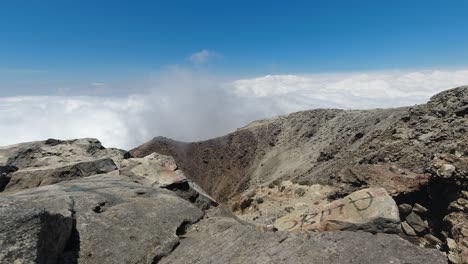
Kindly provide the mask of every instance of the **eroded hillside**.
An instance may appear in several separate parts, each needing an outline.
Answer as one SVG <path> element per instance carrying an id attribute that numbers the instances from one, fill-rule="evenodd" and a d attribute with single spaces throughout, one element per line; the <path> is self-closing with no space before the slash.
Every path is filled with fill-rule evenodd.
<path id="1" fill-rule="evenodd" d="M 268 224 L 302 206 L 306 200 L 321 203 L 338 198 L 357 190 L 368 187 L 383 187 L 391 194 L 400 206 L 412 208 L 421 206 L 427 209 L 421 217 L 421 221 L 426 221 L 427 227 L 417 234 L 408 235 L 413 242 L 429 246 L 435 244 L 431 235 L 444 242 L 440 249 L 467 255 L 468 225 L 466 219 L 467 205 L 468 145 L 468 87 L 459 87 L 433 96 L 427 104 L 393 109 L 359 110 L 348 111 L 338 110 L 311 110 L 254 122 L 228 135 L 207 141 L 188 143 L 174 141 L 166 138 L 158 137 L 132 150 L 134 156 L 141 157 L 153 152 L 173 156 L 181 168 L 190 172 L 190 177 L 215 198 L 228 204 L 241 215 L 249 215 L 245 219 Z M 453 248 L 452 239 L 459 244 Z"/>

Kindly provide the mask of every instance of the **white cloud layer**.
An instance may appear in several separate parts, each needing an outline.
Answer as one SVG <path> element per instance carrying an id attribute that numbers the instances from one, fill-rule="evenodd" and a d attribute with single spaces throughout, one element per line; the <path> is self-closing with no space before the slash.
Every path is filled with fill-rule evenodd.
<path id="1" fill-rule="evenodd" d="M 403 106 L 424 103 L 434 94 L 443 90 L 468 84 L 468 70 L 363 73 L 306 75 L 278 75 L 232 81 L 227 82 L 212 76 L 181 69 L 174 69 L 163 74 L 155 80 L 145 94 L 136 94 L 123 97 L 99 97 L 95 96 L 81 97 L 59 96 L 8 97 L 0 98 L 0 145 L 51 138 L 67 139 L 85 137 L 94 137 L 99 139 L 107 146 L 129 149 L 155 136 L 160 135 L 186 141 L 206 139 L 227 133 L 254 120 L 306 109 L 319 108 L 358 108 L 362 109 Z"/>

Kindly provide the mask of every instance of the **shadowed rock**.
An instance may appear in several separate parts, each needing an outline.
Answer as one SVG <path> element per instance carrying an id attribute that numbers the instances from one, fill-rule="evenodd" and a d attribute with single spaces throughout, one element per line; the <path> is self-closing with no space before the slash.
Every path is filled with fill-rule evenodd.
<path id="1" fill-rule="evenodd" d="M 45 260 L 37 263 L 54 263 L 59 257 L 70 259 L 70 253 L 64 251 L 67 242 L 71 237 L 73 221 L 76 221 L 76 231 L 79 235 L 78 263 L 152 263 L 154 259 L 169 254 L 179 241 L 175 231 L 183 224 L 196 222 L 203 216 L 203 212 L 192 204 L 180 198 L 170 191 L 157 188 L 147 187 L 132 181 L 130 177 L 104 174 L 27 190 L 13 194 L 0 196 L 0 263 L 14 263 L 14 260 Z"/>

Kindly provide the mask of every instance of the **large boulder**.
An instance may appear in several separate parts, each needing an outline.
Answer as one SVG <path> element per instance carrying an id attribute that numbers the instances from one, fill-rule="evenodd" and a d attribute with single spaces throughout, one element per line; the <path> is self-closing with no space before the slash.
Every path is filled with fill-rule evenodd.
<path id="1" fill-rule="evenodd" d="M 368 188 L 353 193 L 343 198 L 321 206 L 311 207 L 307 210 L 295 211 L 276 220 L 274 225 L 278 230 L 299 231 L 323 231 L 346 230 L 364 230 L 373 232 L 400 233 L 400 221 L 398 208 L 395 202 L 383 188 Z"/>
<path id="2" fill-rule="evenodd" d="M 169 156 L 161 155 L 157 153 L 153 153 L 142 158 L 130 158 L 122 161 L 119 171 L 121 175 L 125 175 L 131 177 L 148 186 L 168 189 L 174 191 L 181 197 L 192 202 L 202 209 L 206 209 L 218 203 L 195 183 L 187 178 L 182 170 L 179 170 L 174 159 Z"/>
<path id="3" fill-rule="evenodd" d="M 0 166 L 10 165 L 18 167 L 20 169 L 50 166 L 72 164 L 85 161 L 90 161 L 105 158 L 112 158 L 115 164 L 119 164 L 125 158 L 131 156 L 127 151 L 111 148 L 105 148 L 98 139 L 84 138 L 82 139 L 66 140 L 64 141 L 51 139 L 44 141 L 22 143 L 10 146 L 0 147 Z"/>
<path id="4" fill-rule="evenodd" d="M 40 186 L 48 185 L 63 181 L 100 174 L 107 173 L 118 169 L 113 160 L 109 158 L 105 158 L 97 160 L 81 162 L 65 166 L 61 165 L 36 168 L 29 168 L 20 170 L 15 172 L 10 175 L 10 180 L 5 189 L 5 191 L 12 191 L 33 188 Z"/>
<path id="5" fill-rule="evenodd" d="M 0 191 L 14 191 L 46 185 L 54 183 L 108 172 L 117 170 L 123 159 L 131 157 L 129 153 L 123 150 L 108 148 L 104 148 L 100 142 L 96 139 L 84 139 L 68 140 L 66 141 L 51 139 L 44 141 L 32 142 L 3 147 L 0 147 Z"/>
<path id="6" fill-rule="evenodd" d="M 129 177 L 110 174 L 104 174 L 36 188 L 0 196 L 0 263 L 54 263 L 58 262 L 73 263 L 77 260 L 81 263 L 152 263 L 171 252 L 174 246 L 180 242 L 177 233 L 180 227 L 197 221 L 203 216 L 203 212 L 192 204 L 168 190 L 149 187 L 135 182 Z"/>

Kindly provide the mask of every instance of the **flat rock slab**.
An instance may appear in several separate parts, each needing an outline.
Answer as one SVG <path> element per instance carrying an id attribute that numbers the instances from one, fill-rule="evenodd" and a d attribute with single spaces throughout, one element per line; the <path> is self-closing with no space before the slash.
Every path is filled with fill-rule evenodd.
<path id="1" fill-rule="evenodd" d="M 401 232 L 399 213 L 398 208 L 395 202 L 383 188 L 369 188 L 357 191 L 343 198 L 321 206 L 315 207 L 311 207 L 307 210 L 301 211 L 295 211 L 280 218 L 275 221 L 274 225 L 278 230 L 291 231 L 323 231 L 346 230 L 364 230 L 374 232 L 397 233 Z"/>
<path id="2" fill-rule="evenodd" d="M 112 148 L 104 148 L 99 140 L 91 138 L 82 138 L 84 139 L 64 140 L 52 140 L 32 142 L 22 143 L 10 146 L 0 147 L 0 166 L 11 165 L 21 169 L 29 168 L 63 166 L 79 162 L 90 161 L 105 158 L 112 158 L 116 164 L 120 164 L 121 160 L 130 155 L 126 151 Z"/>
<path id="3" fill-rule="evenodd" d="M 123 150 L 108 148 L 104 148 L 100 142 L 96 139 L 88 138 L 62 141 L 51 139 L 44 141 L 22 143 L 10 146 L 0 147 L 0 192 L 4 190 L 10 192 L 52 184 L 59 182 L 108 172 L 117 170 L 122 160 L 131 157 L 129 153 Z"/>
<path id="4" fill-rule="evenodd" d="M 355 263 L 366 264 L 395 263 L 432 264 L 447 263 L 446 256 L 434 249 L 425 249 L 412 244 L 393 234 L 373 234 L 365 232 L 356 232 L 344 231 L 317 233 L 281 232 L 258 232 L 253 226 L 245 225 L 232 218 L 221 218 L 215 217 L 203 220 L 188 232 L 177 248 L 167 257 L 162 259 L 160 263 L 182 264 L 227 263 L 233 264 L 248 263 L 264 264 L 275 263 L 289 263 L 340 264 Z"/>
<path id="5" fill-rule="evenodd" d="M 33 188 L 41 186 L 48 185 L 60 182 L 94 175 L 108 173 L 118 169 L 113 160 L 108 158 L 90 161 L 80 162 L 71 165 L 50 167 L 42 167 L 30 169 L 25 169 L 14 172 L 11 174 L 11 178 L 5 189 L 8 192 L 25 189 Z"/>
<path id="6" fill-rule="evenodd" d="M 177 229 L 187 223 L 196 222 L 203 216 L 203 212 L 191 203 L 179 197 L 171 191 L 142 185 L 125 176 L 104 174 L 21 191 L 13 194 L 0 195 L 0 263 L 16 263 L 15 260 L 21 260 L 23 264 L 37 262 L 46 254 L 51 261 L 39 263 L 54 263 L 53 259 L 67 263 L 72 263 L 78 259 L 79 263 L 150 263 L 170 253 L 179 240 L 176 234 Z M 56 248 L 52 253 L 46 250 Z"/>

